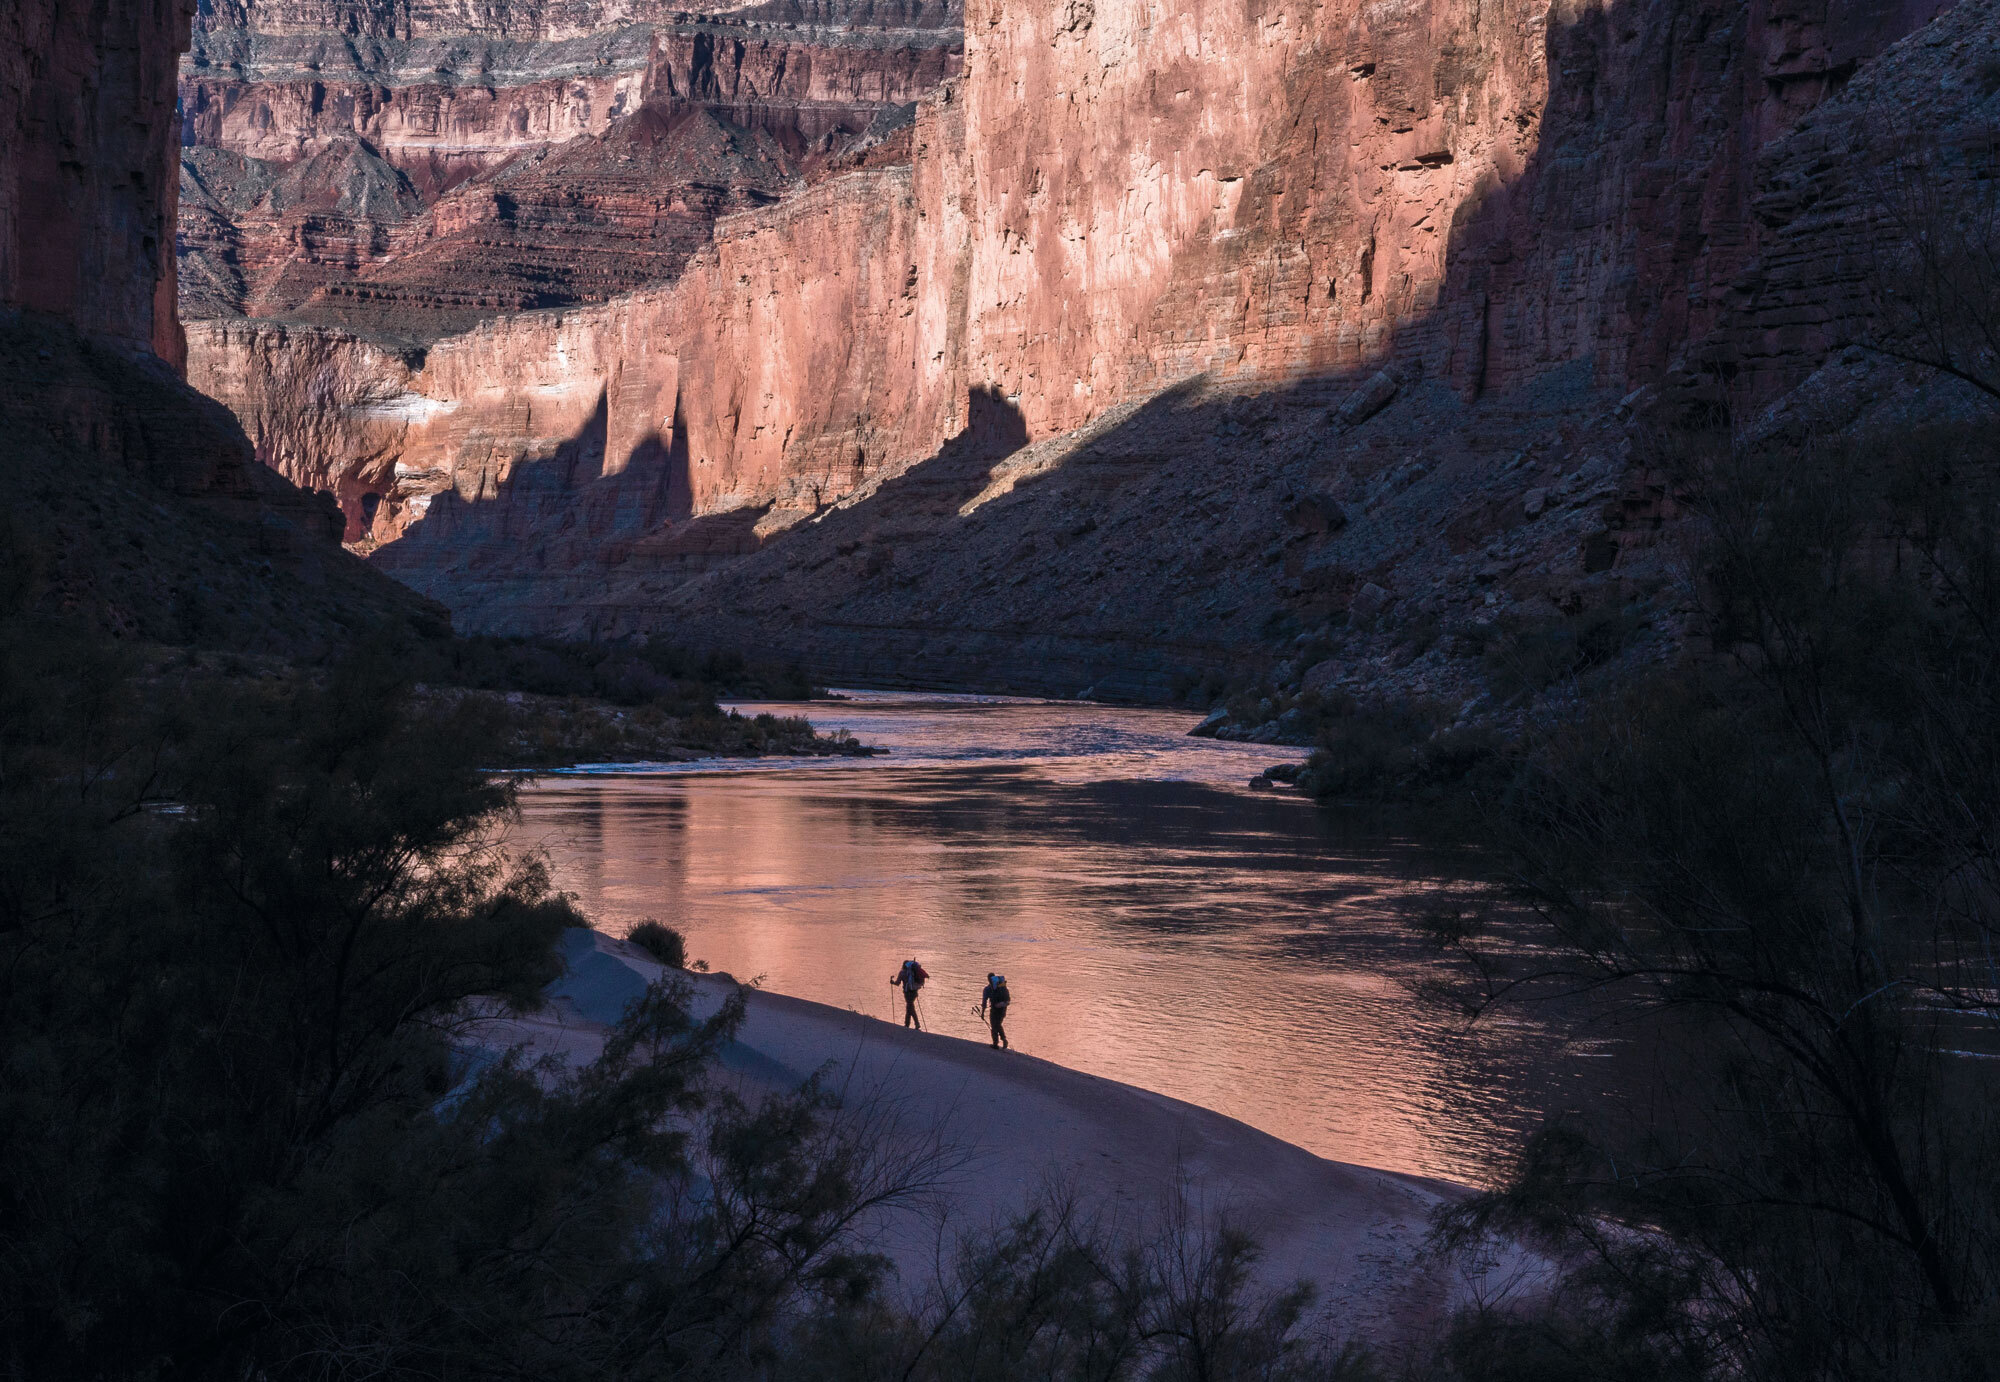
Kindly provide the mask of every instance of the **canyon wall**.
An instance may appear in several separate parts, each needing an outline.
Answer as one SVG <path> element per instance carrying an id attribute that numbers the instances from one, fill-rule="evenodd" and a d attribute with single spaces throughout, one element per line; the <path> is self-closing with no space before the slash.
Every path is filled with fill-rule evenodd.
<path id="1" fill-rule="evenodd" d="M 204 10 L 180 83 L 184 122 L 184 316 L 313 322 L 419 343 L 505 313 L 597 301 L 671 280 L 722 214 L 772 203 L 828 162 L 874 142 L 906 118 L 906 107 L 957 68 L 956 14 L 940 5 L 844 3 L 740 10 L 617 4 L 450 8 L 375 3 L 332 7 L 269 1 Z"/>
<path id="2" fill-rule="evenodd" d="M 392 623 L 434 634 L 449 630 L 446 613 L 340 550 L 338 515 L 324 495 L 300 491 L 257 463 L 235 417 L 177 376 L 182 344 L 176 313 L 173 241 L 178 133 L 174 107 L 175 60 L 188 41 L 193 5 L 175 0 L 17 0 L 0 11 L 0 510 L 6 518 L 12 594 L 31 610 L 144 641 L 322 655 L 360 626 Z"/>
<path id="3" fill-rule="evenodd" d="M 80 331 L 146 348 L 177 365 L 183 353 L 175 312 L 175 64 L 186 45 L 195 0 L 112 0 L 84 6 L 60 0 L 12 0 L 0 14 L 0 307 L 22 308 L 60 318 Z"/>
<path id="4" fill-rule="evenodd" d="M 1442 0 L 1426 5 L 1290 0 L 974 0 L 965 13 L 964 74 L 921 100 L 914 123 L 828 158 L 778 204 L 723 217 L 672 286 L 437 342 L 423 360 L 332 333 L 305 345 L 262 324 L 206 328 L 195 346 L 199 378 L 247 419 L 266 460 L 342 494 L 352 539 L 382 545 L 376 561 L 490 627 L 624 633 L 689 627 L 720 607 L 743 628 L 764 627 L 754 586 L 776 580 L 790 621 L 832 598 L 790 580 L 836 504 L 883 516 L 837 557 L 901 542 L 969 540 L 1001 452 L 1064 446 L 1140 408 L 1143 463 L 1166 468 L 1207 453 L 1254 493 L 1288 470 L 1203 410 L 1183 417 L 1174 390 L 1278 392 L 1323 411 L 1317 455 L 1288 482 L 1349 484 L 1335 442 L 1400 395 L 1468 409 L 1464 452 L 1516 470 L 1540 439 L 1645 382 L 1706 371 L 1752 410 L 1811 374 L 1839 335 L 1829 314 L 1809 311 L 1811 260 L 1795 259 L 1789 309 L 1759 297 L 1760 257 L 1789 219 L 1773 212 L 1763 155 L 1878 53 L 1934 16 L 1934 0 L 1690 0 L 1677 4 Z M 879 628 L 915 596 L 881 553 L 855 577 Z M 928 626 L 983 626 L 999 597 L 975 582 Z M 1160 535 L 1153 576 L 1206 539 L 1199 523 Z M 1311 571 L 1265 581 L 1271 611 L 1309 585 Z M 1389 548 L 1426 538 L 1386 534 L 1366 569 L 1387 580 Z M 1152 578 L 1137 557 L 1108 608 Z M 1158 635 L 1199 661 L 1171 611 Z M 312 381 L 289 382 L 287 352 L 314 361 Z M 1318 585 L 1345 592 L 1369 582 L 1346 568 Z M 649 414 L 622 415 L 636 370 Z M 444 363 L 464 352 L 489 362 L 479 378 Z M 1964 24 L 1991 39 L 1991 5 L 1980 3 Z M 1469 534 L 1447 492 L 1437 526 Z M 1097 627 L 1085 645 L 1136 636 Z M 973 467 L 942 488 L 920 479 Z"/>
<path id="5" fill-rule="evenodd" d="M 1605 385 L 1628 386 L 1663 369 L 1718 319 L 1727 285 L 1756 253 L 1761 227 L 1751 208 L 1756 152 L 1880 51 L 1944 7 L 1935 0 L 1777 0 L 1777 4 L 1473 3 L 1319 5 L 1288 0 L 1163 5 L 1142 0 L 1083 0 L 1025 8 L 975 0 L 967 12 L 967 138 L 978 195 L 968 351 L 974 374 L 1022 404 L 1032 437 L 1077 427 L 1111 404 L 1202 371 L 1274 379 L 1401 362 L 1410 373 L 1448 376 L 1466 394 L 1519 385 L 1554 366 L 1585 359 Z"/>
<path id="6" fill-rule="evenodd" d="M 212 28 L 253 30 L 280 35 L 330 35 L 368 39 L 407 39 L 472 35 L 538 41 L 574 38 L 627 25 L 672 23 L 692 15 L 730 14 L 740 18 L 792 25 L 855 23 L 874 28 L 938 28 L 957 22 L 948 0 L 766 0 L 746 6 L 738 0 L 210 0 L 204 7 L 205 22 Z"/>
<path id="7" fill-rule="evenodd" d="M 1717 319 L 1724 288 L 1756 250 L 1749 167 L 1759 146 L 1852 72 L 1855 61 L 1927 17 L 1931 0 L 1889 6 L 1789 0 L 1772 7 L 1713 3 L 1635 13 L 1617 4 L 1322 5 L 1280 0 L 1174 4 L 1124 0 L 1005 7 L 976 1 L 966 14 L 966 79 L 929 103 L 904 174 L 857 170 L 732 226 L 676 299 L 636 299 L 602 315 L 608 333 L 647 315 L 691 379 L 688 426 L 699 466 L 725 477 L 699 488 L 727 506 L 834 501 L 875 475 L 933 452 L 965 410 L 907 403 L 943 387 L 1005 399 L 1033 440 L 1081 426 L 1111 407 L 1198 374 L 1266 381 L 1373 369 L 1397 360 L 1410 375 L 1444 375 L 1469 396 L 1581 359 L 1611 388 L 1661 370 Z M 324 416 L 293 427 L 266 408 L 256 416 L 267 459 L 304 480 L 342 487 L 298 459 L 323 449 Z M 871 381 L 855 409 L 827 408 L 821 373 L 791 365 L 830 348 Z M 794 288 L 817 275 L 828 245 L 852 245 L 866 294 L 847 282 L 837 309 Z M 228 358 L 241 334 L 220 333 L 201 377 L 234 405 L 271 395 Z M 326 464 L 377 484 L 386 445 L 370 438 Z M 458 468 L 418 432 L 401 464 L 429 475 Z M 855 224 L 872 216 L 909 222 L 855 238 Z M 909 271 L 902 282 L 876 258 L 893 244 Z M 480 494 L 490 471 L 475 463 L 459 489 Z M 357 359 L 344 372 L 369 381 L 374 365 Z M 446 405 L 436 378 L 418 390 Z"/>
<path id="8" fill-rule="evenodd" d="M 489 540 L 536 553 L 553 541 L 565 546 L 563 560 L 589 571 L 604 560 L 598 546 L 702 515 L 747 512 L 769 532 L 926 453 L 961 427 L 966 413 L 953 360 L 923 343 L 946 337 L 954 303 L 921 286 L 951 283 L 950 274 L 922 271 L 944 242 L 920 239 L 919 184 L 908 159 L 855 169 L 807 188 L 770 211 L 725 219 L 673 288 L 624 296 L 604 305 L 506 316 L 414 352 L 328 329 L 246 321 L 191 322 L 194 382 L 236 409 L 264 461 L 298 483 L 333 492 L 348 515 L 350 541 L 421 546 L 383 561 L 443 560 L 472 518 L 443 518 L 444 510 L 481 509 Z M 630 497 L 603 510 L 567 484 L 515 486 L 518 473 L 548 463 L 569 472 L 587 454 L 586 479 Z M 951 134 L 956 112 L 949 104 L 928 109 L 912 134 L 926 141 Z"/>

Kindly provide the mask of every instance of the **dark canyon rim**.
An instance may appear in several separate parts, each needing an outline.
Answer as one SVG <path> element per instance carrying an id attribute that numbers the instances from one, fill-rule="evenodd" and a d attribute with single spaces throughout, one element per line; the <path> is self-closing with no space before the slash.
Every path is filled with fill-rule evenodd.
<path id="1" fill-rule="evenodd" d="M 975 1003 L 988 971 L 1005 973 L 1016 998 L 1008 1030 L 1019 1051 L 1217 1110 L 1330 1158 L 1461 1181 L 1488 1180 L 1546 1107 L 1577 1093 L 1591 1066 L 1572 1063 L 1531 1016 L 1469 1034 L 1412 992 L 1436 965 L 1408 922 L 1442 887 L 1465 880 L 1465 854 L 1364 814 L 1327 812 L 1293 795 L 1249 790 L 1251 775 L 1300 751 L 1187 738 L 1188 713 L 980 697 L 857 693 L 855 700 L 812 705 L 814 723 L 891 749 L 885 758 L 614 767 L 542 778 L 523 791 L 519 842 L 547 850 L 558 883 L 610 932 L 656 916 L 686 932 L 691 956 L 771 990 L 884 1018 L 900 1014 L 888 977 L 913 954 L 931 971 L 921 1008 L 933 1032 L 984 1041 Z"/>

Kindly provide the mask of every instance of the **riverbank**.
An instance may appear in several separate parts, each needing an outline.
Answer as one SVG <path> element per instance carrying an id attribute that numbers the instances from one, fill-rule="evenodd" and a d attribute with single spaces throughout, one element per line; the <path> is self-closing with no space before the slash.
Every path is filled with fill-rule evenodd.
<path id="1" fill-rule="evenodd" d="M 644 766 L 696 762 L 717 759 L 808 758 L 867 758 L 882 751 L 846 734 L 819 734 L 805 716 L 765 712 L 746 716 L 694 697 L 655 704 L 622 705 L 597 699 L 429 686 L 419 688 L 417 696 L 440 714 L 469 713 L 482 721 L 498 756 L 510 767 L 530 772 L 612 764 Z"/>
<path id="2" fill-rule="evenodd" d="M 1487 1300 L 1533 1274 L 1533 1259 L 1512 1252 L 1478 1263 L 1443 1259 L 1425 1250 L 1432 1214 L 1464 1190 L 1439 1182 L 1326 1160 L 1213 1111 L 1041 1060 L 954 1037 L 906 1031 L 882 1019 L 753 989 L 742 1029 L 724 1056 L 719 1077 L 747 1098 L 794 1088 L 818 1071 L 851 1116 L 875 1119 L 899 1138 L 940 1145 L 949 1168 L 928 1195 L 865 1226 L 870 1245 L 892 1259 L 905 1289 L 918 1289 L 955 1233 L 988 1225 L 1018 1212 L 1052 1184 L 1064 1185 L 1084 1206 L 1135 1226 L 1156 1217 L 1181 1188 L 1198 1211 L 1223 1211 L 1263 1245 L 1260 1273 L 1271 1284 L 1311 1280 L 1331 1327 L 1386 1347 L 1420 1338 L 1453 1306 L 1476 1294 Z M 574 1063 L 592 1059 L 627 1003 L 665 971 L 635 945 L 596 932 L 574 931 L 563 944 L 568 971 L 540 1013 L 493 1022 L 482 1031 L 485 1045 L 520 1046 Z M 690 975 L 699 1003 L 712 1010 L 736 987 L 729 975 Z"/>

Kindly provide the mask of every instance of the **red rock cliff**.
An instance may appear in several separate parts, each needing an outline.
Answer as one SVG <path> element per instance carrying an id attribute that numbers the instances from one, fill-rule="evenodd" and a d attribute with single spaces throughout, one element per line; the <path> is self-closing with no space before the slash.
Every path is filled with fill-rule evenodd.
<path id="1" fill-rule="evenodd" d="M 1307 4 L 1291 0 L 1054 0 L 1025 7 L 975 0 L 966 13 L 965 76 L 924 101 L 906 147 L 893 143 L 778 206 L 725 219 L 675 287 L 548 323 L 511 325 L 567 362 L 560 428 L 498 421 L 552 416 L 547 382 L 496 357 L 478 392 L 477 461 L 399 418 L 317 461 L 358 497 L 349 528 L 383 540 L 408 531 L 415 497 L 451 520 L 377 559 L 496 626 L 579 626 L 576 611 L 608 564 L 673 572 L 881 487 L 967 426 L 976 398 L 993 437 L 1036 444 L 1106 418 L 1188 380 L 1250 388 L 1396 369 L 1342 417 L 1350 424 L 1421 380 L 1466 400 L 1499 397 L 1515 430 L 1538 382 L 1559 377 L 1616 393 L 1691 360 L 1730 320 L 1731 287 L 1755 260 L 1770 229 L 1756 213 L 1758 152 L 1846 82 L 1859 63 L 1930 18 L 1935 4 L 1705 0 L 1668 8 L 1612 3 Z M 296 467 L 312 431 L 359 426 L 367 411 L 279 406 L 257 342 L 217 336 L 198 347 L 204 378 L 254 423 L 268 458 Z M 608 502 L 633 471 L 592 439 L 600 399 L 613 437 L 640 334 L 661 438 L 656 508 Z M 351 393 L 380 390 L 372 364 L 340 347 L 319 375 Z M 442 418 L 474 403 L 430 365 L 411 390 Z M 1817 363 L 1806 340 L 1789 371 L 1756 376 L 1761 398 Z M 645 627 L 629 600 L 617 626 Z"/>
<path id="2" fill-rule="evenodd" d="M 184 356 L 175 311 L 175 68 L 188 39 L 194 0 L 112 0 L 86 5 L 63 0 L 11 0 L 0 12 L 0 307 L 24 308 L 61 318 L 83 332 L 146 347 L 177 366 Z"/>
<path id="3" fill-rule="evenodd" d="M 595 301 L 672 279 L 720 215 L 774 202 L 801 176 L 875 136 L 878 125 L 956 70 L 956 17 L 941 6 L 844 4 L 693 13 L 652 4 L 523 5 L 479 14 L 375 2 L 329 8 L 295 0 L 205 10 L 181 81 L 188 150 L 181 226 L 189 318 L 284 318 L 425 341 L 506 312 Z"/>
<path id="4" fill-rule="evenodd" d="M 1394 357 L 1472 392 L 1517 384 L 1566 361 L 1587 361 L 1603 382 L 1624 385 L 1663 367 L 1718 313 L 1721 289 L 1755 252 L 1760 228 L 1750 211 L 1755 153 L 1874 54 L 1942 8 L 1932 0 L 1886 5 L 1845 0 L 1711 1 L 1664 8 L 1577 0 L 1399 5 L 1258 0 L 1161 6 L 1133 0 L 1074 0 L 1025 8 L 977 0 L 967 10 L 967 144 L 976 194 L 967 345 L 970 378 L 1021 400 L 1031 437 L 1074 427 L 1116 402 L 1202 370 L 1266 378 L 1357 369 Z"/>

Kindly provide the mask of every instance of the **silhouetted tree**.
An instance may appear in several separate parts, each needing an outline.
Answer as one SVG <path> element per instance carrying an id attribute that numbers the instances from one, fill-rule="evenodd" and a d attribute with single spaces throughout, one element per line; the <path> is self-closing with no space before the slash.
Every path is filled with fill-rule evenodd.
<path id="1" fill-rule="evenodd" d="M 1496 822 L 1515 862 L 1514 891 L 1546 928 L 1525 951 L 1489 921 L 1449 917 L 1437 929 L 1474 962 L 1473 1010 L 1517 997 L 1561 995 L 1570 1012 L 1615 1024 L 1633 1077 L 1624 1096 L 1557 1121 L 1533 1143 L 1511 1184 L 1457 1215 L 1455 1229 L 1525 1231 L 1557 1247 L 1576 1267 L 1544 1321 L 1472 1321 L 1460 1338 L 1473 1374 L 1531 1338 L 1541 1355 L 1590 1359 L 1596 1375 L 1805 1377 L 1981 1376 L 2000 1323 L 2000 1066 L 1993 962 L 2000 933 L 2000 450 L 1990 427 L 1798 448 L 1698 445 L 1682 482 L 1703 515 L 1692 571 L 1714 653 L 1645 680 L 1545 739 L 1525 763 Z"/>

